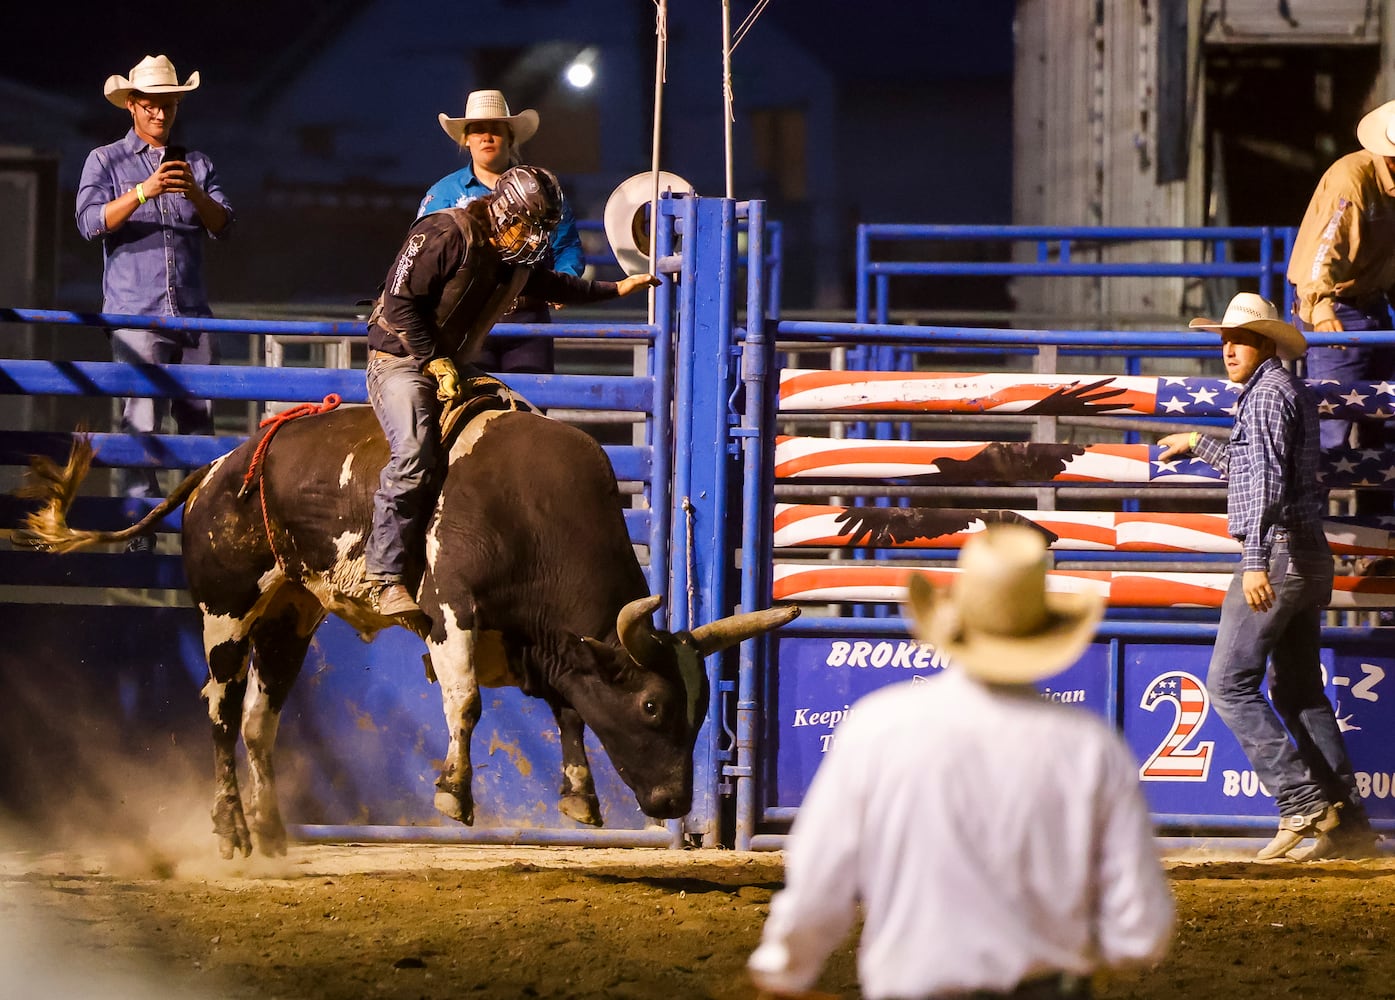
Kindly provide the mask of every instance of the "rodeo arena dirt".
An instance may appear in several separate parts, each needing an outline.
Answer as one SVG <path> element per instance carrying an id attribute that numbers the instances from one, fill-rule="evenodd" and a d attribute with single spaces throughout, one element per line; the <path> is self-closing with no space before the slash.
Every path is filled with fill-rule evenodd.
<path id="1" fill-rule="evenodd" d="M 754 995 L 743 970 L 782 874 L 779 854 L 707 850 L 532 848 L 294 844 L 285 859 L 223 862 L 212 856 L 204 817 L 190 818 L 189 842 L 110 844 L 85 850 L 11 849 L 0 858 L 0 962 L 6 970 L 0 997 L 296 999 L 389 998 L 740 998 Z M 1167 862 L 1180 916 L 1174 945 L 1160 966 L 1100 981 L 1096 995 L 1104 998 L 1383 997 L 1395 996 L 1395 864 L 1389 861 L 1265 865 L 1239 859 L 1249 853 L 1193 850 Z M 858 996 L 852 940 L 833 956 L 820 985 L 849 999 Z"/>

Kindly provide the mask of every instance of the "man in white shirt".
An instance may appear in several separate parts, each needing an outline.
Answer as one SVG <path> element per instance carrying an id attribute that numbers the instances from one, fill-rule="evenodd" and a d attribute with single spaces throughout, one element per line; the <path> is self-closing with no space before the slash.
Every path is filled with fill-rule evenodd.
<path id="1" fill-rule="evenodd" d="M 828 955 L 844 940 L 860 909 L 865 920 L 857 957 L 861 990 L 869 1000 L 970 996 L 1033 998 L 1088 997 L 1091 974 L 1105 967 L 1154 962 L 1166 952 L 1175 910 L 1129 748 L 1105 722 L 1080 709 L 1043 700 L 1031 685 L 1072 665 L 1091 640 L 1104 606 L 1097 595 L 1046 592 L 1046 550 L 1038 533 L 1019 525 L 992 528 L 963 546 L 955 586 L 944 591 L 913 575 L 909 598 L 919 637 L 946 653 L 953 666 L 926 684 L 892 684 L 859 701 L 837 729 L 835 743 L 818 770 L 793 826 L 785 854 L 786 888 L 774 897 L 760 945 L 748 960 L 749 972 L 763 997 L 810 997 Z"/>

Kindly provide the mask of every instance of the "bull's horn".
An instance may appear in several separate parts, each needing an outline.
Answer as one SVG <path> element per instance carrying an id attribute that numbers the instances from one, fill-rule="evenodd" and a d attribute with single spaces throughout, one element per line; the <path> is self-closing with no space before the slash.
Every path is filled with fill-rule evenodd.
<path id="1" fill-rule="evenodd" d="M 617 631 L 621 645 L 636 663 L 643 666 L 653 663 L 661 650 L 661 644 L 654 631 L 650 615 L 663 603 L 661 595 L 651 595 L 630 602 L 623 607 L 617 617 Z"/>
<path id="2" fill-rule="evenodd" d="M 730 616 L 692 630 L 691 635 L 701 654 L 705 656 L 787 624 L 801 613 L 798 607 L 786 606 Z"/>

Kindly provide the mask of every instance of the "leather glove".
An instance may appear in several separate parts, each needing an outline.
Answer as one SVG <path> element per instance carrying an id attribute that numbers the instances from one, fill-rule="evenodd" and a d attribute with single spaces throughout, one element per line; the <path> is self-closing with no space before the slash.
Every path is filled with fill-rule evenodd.
<path id="1" fill-rule="evenodd" d="M 453 401 L 460 397 L 461 391 L 458 372 L 452 360 L 445 357 L 439 357 L 431 360 L 426 366 L 426 371 L 438 381 L 437 399 L 444 402 Z"/>

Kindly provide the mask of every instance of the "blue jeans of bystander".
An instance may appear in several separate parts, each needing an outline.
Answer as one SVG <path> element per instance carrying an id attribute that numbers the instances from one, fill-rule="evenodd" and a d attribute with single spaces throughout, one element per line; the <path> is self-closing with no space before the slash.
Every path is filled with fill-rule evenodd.
<path id="1" fill-rule="evenodd" d="M 1216 642 L 1206 684 L 1218 714 L 1234 734 L 1262 782 L 1276 798 L 1281 816 L 1314 813 L 1327 804 L 1348 803 L 1361 807 L 1354 774 L 1331 702 L 1326 697 L 1320 657 L 1320 614 L 1332 591 L 1332 562 L 1324 544 L 1292 553 L 1285 539 L 1274 543 L 1268 573 L 1276 597 L 1274 605 L 1267 613 L 1250 610 L 1242 589 L 1243 571 L 1237 569 L 1224 600 Z M 1272 708 L 1262 689 L 1267 674 Z"/>
<path id="2" fill-rule="evenodd" d="M 135 328 L 118 328 L 110 331 L 113 359 L 121 363 L 170 365 L 183 364 L 207 365 L 220 363 L 216 335 L 208 332 L 163 331 Z M 214 430 L 211 399 L 195 399 L 130 397 L 123 400 L 122 432 L 129 434 L 159 434 L 166 414 L 172 415 L 177 434 L 212 434 Z M 162 496 L 154 469 L 120 468 L 115 473 L 117 491 L 121 496 L 141 498 Z"/>

